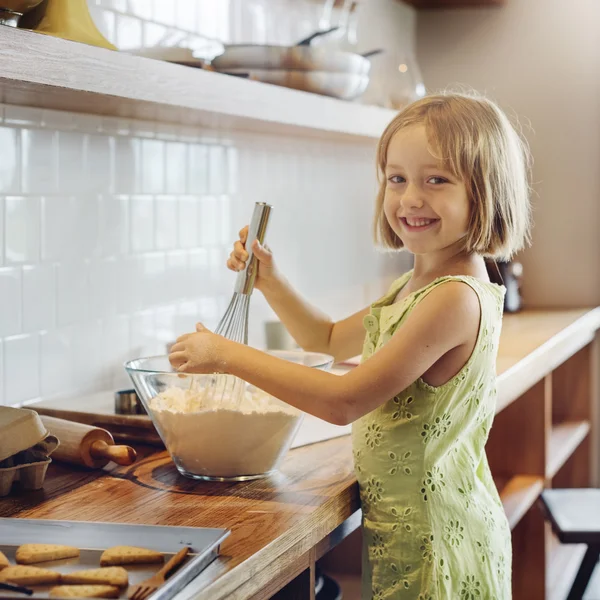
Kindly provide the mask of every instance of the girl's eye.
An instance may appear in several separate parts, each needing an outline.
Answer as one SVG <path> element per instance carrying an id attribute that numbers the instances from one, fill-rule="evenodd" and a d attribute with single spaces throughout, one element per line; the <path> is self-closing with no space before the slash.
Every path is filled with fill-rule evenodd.
<path id="1" fill-rule="evenodd" d="M 404 182 L 404 178 L 401 176 L 392 176 L 387 179 L 392 183 L 400 183 Z"/>
<path id="2" fill-rule="evenodd" d="M 436 176 L 432 176 L 434 177 L 429 178 L 428 182 L 433 183 L 436 185 L 449 182 L 447 180 L 441 177 Z"/>

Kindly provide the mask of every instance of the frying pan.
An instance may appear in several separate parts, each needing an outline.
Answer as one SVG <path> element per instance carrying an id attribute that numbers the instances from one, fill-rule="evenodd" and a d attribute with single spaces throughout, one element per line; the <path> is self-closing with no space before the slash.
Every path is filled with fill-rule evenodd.
<path id="1" fill-rule="evenodd" d="M 250 44 L 230 45 L 226 46 L 223 53 L 212 60 L 211 65 L 217 71 L 233 72 L 235 70 L 266 70 L 270 69 L 333 72 L 368 76 L 371 64 L 367 57 L 380 53 L 380 49 L 361 55 L 356 53 L 329 49 L 322 47 L 313 47 L 309 45 L 310 41 L 320 35 L 324 35 L 336 29 L 335 27 L 327 30 L 317 32 L 293 46 L 259 45 Z"/>
<path id="2" fill-rule="evenodd" d="M 356 99 L 364 92 L 368 85 L 369 81 L 368 75 L 360 75 L 349 73 L 341 73 L 320 71 L 287 70 L 277 69 L 232 69 L 226 72 L 233 75 L 247 76 L 252 79 L 266 83 L 319 94 L 346 100 Z"/>

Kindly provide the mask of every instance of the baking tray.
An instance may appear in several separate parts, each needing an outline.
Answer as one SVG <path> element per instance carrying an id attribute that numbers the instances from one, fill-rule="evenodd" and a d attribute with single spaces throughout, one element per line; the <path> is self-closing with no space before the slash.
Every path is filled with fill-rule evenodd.
<path id="1" fill-rule="evenodd" d="M 163 552 L 165 562 L 185 545 L 191 548 L 185 563 L 149 598 L 153 600 L 167 600 L 173 598 L 209 564 L 218 556 L 220 545 L 229 534 L 228 530 L 220 529 L 87 522 L 40 520 L 13 518 L 0 518 L 0 549 L 12 564 L 16 564 L 15 553 L 18 546 L 25 543 L 44 543 L 77 546 L 81 557 L 40 563 L 33 566 L 51 569 L 64 574 L 80 570 L 100 567 L 100 554 L 109 547 L 120 545 L 138 546 Z M 160 565 L 124 565 L 128 572 L 130 586 L 142 582 L 161 569 Z M 48 598 L 48 592 L 54 585 L 42 586 L 28 586 L 36 592 L 30 598 Z M 0 590 L 0 598 L 28 598 L 22 594 Z M 127 587 L 122 592 L 120 598 L 127 598 Z"/>

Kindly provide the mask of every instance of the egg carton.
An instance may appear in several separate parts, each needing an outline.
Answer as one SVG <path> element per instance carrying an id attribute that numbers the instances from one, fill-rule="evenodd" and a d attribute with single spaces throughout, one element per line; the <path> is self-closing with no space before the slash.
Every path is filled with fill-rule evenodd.
<path id="1" fill-rule="evenodd" d="M 0 497 L 7 496 L 13 488 L 14 483 L 19 482 L 22 490 L 36 490 L 43 487 L 47 469 L 51 461 L 50 454 L 59 446 L 59 441 L 55 436 L 47 435 L 43 440 L 31 448 L 20 452 L 0 462 Z"/>

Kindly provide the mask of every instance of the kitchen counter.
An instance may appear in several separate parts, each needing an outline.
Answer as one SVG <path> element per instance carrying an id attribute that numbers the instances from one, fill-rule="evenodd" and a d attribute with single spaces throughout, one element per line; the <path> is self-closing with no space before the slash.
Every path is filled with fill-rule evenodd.
<path id="1" fill-rule="evenodd" d="M 349 435 L 292 450 L 287 456 L 279 472 L 266 479 L 235 484 L 198 482 L 179 476 L 167 453 L 148 447 L 140 447 L 138 461 L 130 467 L 114 467 L 99 471 L 88 471 L 55 463 L 51 465 L 44 489 L 37 492 L 10 496 L 0 500 L 0 517 L 78 520 L 228 528 L 232 532 L 221 548 L 221 555 L 180 596 L 205 600 L 270 598 L 285 586 L 281 598 L 310 598 L 314 583 L 314 562 L 360 525 L 358 490 L 352 467 L 351 444 Z M 586 373 L 591 373 L 598 361 L 596 332 L 600 327 L 600 309 L 599 310 L 532 311 L 506 316 L 498 359 L 499 388 L 498 433 L 503 431 L 503 413 L 510 417 L 511 406 L 527 401 L 539 386 L 547 390 L 549 377 L 556 372 L 555 396 L 559 390 L 564 368 L 576 358 Z M 536 475 L 529 467 L 521 476 L 517 470 L 498 466 L 497 480 L 507 512 L 511 510 L 513 534 L 518 536 L 519 522 L 535 518 L 535 501 L 540 490 L 561 468 L 558 464 L 556 473 Z M 595 422 L 590 416 L 585 431 L 580 427 L 578 441 L 592 440 L 585 453 L 595 444 Z M 597 405 L 597 386 L 593 377 L 585 394 L 589 405 Z M 517 587 L 514 599 L 545 597 L 537 591 L 529 596 L 522 595 Z M 498 463 L 492 447 L 492 468 Z M 543 395 L 547 412 L 549 399 Z M 520 575 L 514 572 L 518 587 Z"/>

